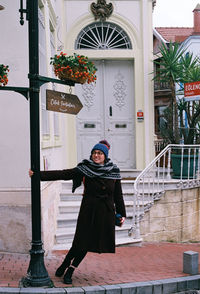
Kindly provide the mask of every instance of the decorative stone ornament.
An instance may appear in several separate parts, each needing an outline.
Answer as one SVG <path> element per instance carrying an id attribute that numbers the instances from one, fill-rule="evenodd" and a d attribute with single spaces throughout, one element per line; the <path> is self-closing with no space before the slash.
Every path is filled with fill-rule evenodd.
<path id="1" fill-rule="evenodd" d="M 91 5 L 91 10 L 95 18 L 95 20 L 100 19 L 100 21 L 104 21 L 112 14 L 113 10 L 113 5 L 112 3 L 106 4 L 106 0 L 97 0 L 97 4 L 93 2 Z"/>

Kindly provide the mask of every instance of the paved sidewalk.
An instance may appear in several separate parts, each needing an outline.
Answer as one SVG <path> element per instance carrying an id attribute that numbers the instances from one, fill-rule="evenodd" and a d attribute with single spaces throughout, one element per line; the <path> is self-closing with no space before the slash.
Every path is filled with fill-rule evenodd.
<path id="1" fill-rule="evenodd" d="M 55 271 L 62 261 L 66 252 L 60 251 L 56 251 L 45 257 L 45 263 L 46 267 L 55 287 L 61 288 L 66 287 L 78 287 L 104 285 L 111 285 L 125 283 L 129 283 L 150 281 L 181 277 L 187 277 L 188 275 L 183 273 L 183 253 L 186 251 L 194 251 L 200 253 L 200 243 L 186 243 L 182 244 L 172 243 L 143 243 L 141 247 L 120 247 L 116 248 L 116 254 L 102 254 L 88 253 L 83 261 L 73 275 L 73 285 L 65 285 L 62 280 L 63 279 L 54 276 Z M 30 259 L 29 255 L 21 254 L 0 253 L 0 287 L 19 287 L 19 282 L 23 276 L 26 276 L 26 274 Z"/>

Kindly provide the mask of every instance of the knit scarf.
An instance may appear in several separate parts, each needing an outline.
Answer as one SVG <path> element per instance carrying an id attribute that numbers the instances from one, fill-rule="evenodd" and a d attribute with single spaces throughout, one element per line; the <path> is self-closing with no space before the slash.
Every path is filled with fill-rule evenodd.
<path id="1" fill-rule="evenodd" d="M 113 164 L 110 160 L 110 159 L 103 165 L 97 164 L 90 160 L 85 159 L 80 163 L 77 166 L 82 175 L 73 180 L 73 183 L 72 192 L 74 192 L 76 188 L 80 186 L 83 176 L 87 176 L 91 178 L 95 178 L 96 177 L 106 179 L 121 179 L 120 171 L 116 164 Z"/>

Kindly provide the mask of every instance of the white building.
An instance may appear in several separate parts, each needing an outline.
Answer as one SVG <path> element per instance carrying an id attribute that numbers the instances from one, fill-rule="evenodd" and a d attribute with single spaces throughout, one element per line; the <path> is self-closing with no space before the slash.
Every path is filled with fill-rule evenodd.
<path id="1" fill-rule="evenodd" d="M 41 105 L 40 109 L 41 123 L 41 169 L 61 169 L 75 166 L 77 162 L 88 156 L 93 145 L 101 139 L 107 139 L 111 145 L 110 157 L 122 169 L 143 169 L 154 156 L 154 146 L 153 142 L 154 134 L 154 104 L 151 72 L 153 68 L 152 14 L 154 1 L 150 0 L 127 0 L 105 1 L 69 0 L 39 0 L 39 39 L 40 61 L 40 75 L 52 77 L 53 72 L 49 62 L 51 56 L 62 51 L 70 55 L 76 52 L 87 56 L 94 61 L 98 69 L 96 84 L 77 85 L 73 91 L 79 97 L 84 107 L 77 116 L 53 112 L 46 110 L 46 88 L 62 91 L 69 91 L 68 87 L 49 84 L 41 86 Z M 30 197 L 30 181 L 28 174 L 30 163 L 29 136 L 29 103 L 24 96 L 12 91 L 0 91 L 0 132 L 2 136 L 0 146 L 1 161 L 0 176 L 0 207 L 1 211 L 0 246 L 0 251 L 9 251 L 26 252 L 30 247 L 31 234 Z M 28 87 L 28 23 L 26 19 L 23 27 L 19 23 L 19 1 L 2 0 L 1 4 L 6 8 L 0 12 L 0 23 L 4 31 L 1 36 L 1 64 L 9 65 L 10 70 L 8 86 Z M 58 183 L 42 183 L 42 220 L 44 245 L 47 250 L 53 247 L 56 221 L 58 196 L 60 187 Z M 108 4 L 112 8 L 103 21 L 91 9 L 92 2 L 94 7 L 105 9 Z"/>

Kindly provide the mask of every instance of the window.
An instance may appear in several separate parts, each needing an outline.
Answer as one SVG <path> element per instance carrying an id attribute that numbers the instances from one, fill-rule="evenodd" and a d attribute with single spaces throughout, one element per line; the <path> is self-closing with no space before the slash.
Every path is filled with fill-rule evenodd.
<path id="1" fill-rule="evenodd" d="M 160 130 L 165 126 L 166 122 L 164 116 L 164 110 L 168 107 L 166 106 L 159 106 L 155 107 L 155 132 L 156 134 L 160 134 Z"/>
<path id="2" fill-rule="evenodd" d="M 112 23 L 106 22 L 99 22 L 86 26 L 80 33 L 77 38 L 75 46 L 76 49 L 105 49 L 103 50 L 112 49 L 132 49 L 131 43 L 129 38 L 122 28 L 119 27 L 119 26 Z"/>

